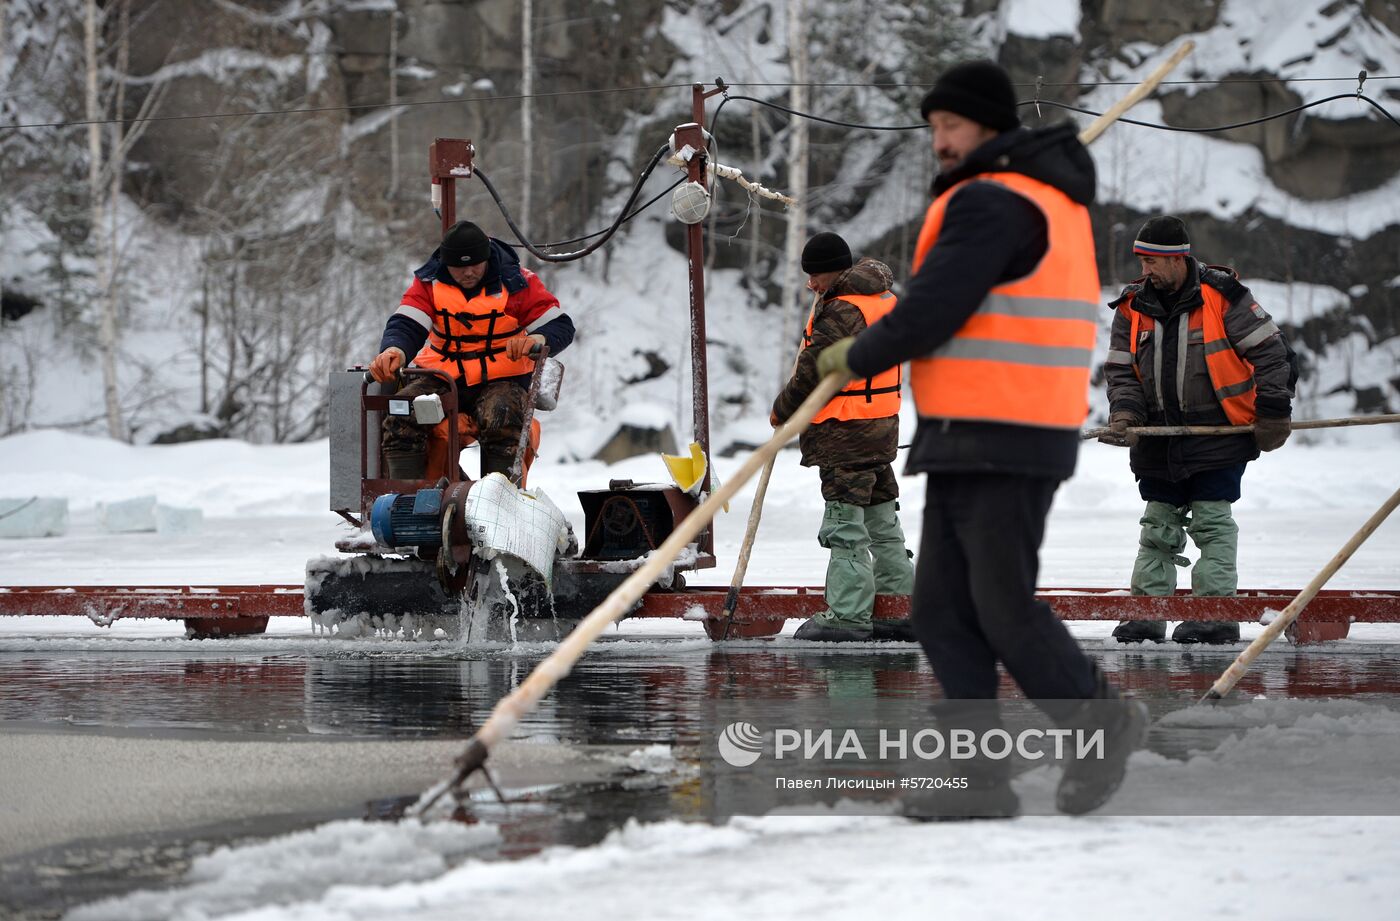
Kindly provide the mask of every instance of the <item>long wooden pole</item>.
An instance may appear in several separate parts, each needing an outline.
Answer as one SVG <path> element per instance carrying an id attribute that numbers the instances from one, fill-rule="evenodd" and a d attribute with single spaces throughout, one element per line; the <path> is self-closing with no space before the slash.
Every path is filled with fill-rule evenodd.
<path id="1" fill-rule="evenodd" d="M 767 488 L 776 462 L 776 454 L 764 465 L 753 499 L 743 541 L 722 613 L 725 625 L 720 639 L 727 639 L 737 607 L 748 563 L 760 521 Z M 816 292 L 809 310 L 808 325 L 812 323 L 816 308 L 824 292 Z M 793 362 L 791 375 L 798 365 L 802 351 L 800 347 Z"/>
<path id="2" fill-rule="evenodd" d="M 1181 436 L 1213 436 L 1243 434 L 1254 432 L 1254 425 L 1222 426 L 1163 425 L 1129 427 L 1125 432 L 1144 437 Z M 1333 419 L 1296 421 L 1290 423 L 1290 431 L 1400 423 L 1400 414 L 1382 414 L 1371 416 L 1346 417 Z M 1109 426 L 1086 430 L 1081 433 L 1081 440 L 1091 440 L 1113 433 Z"/>
<path id="3" fill-rule="evenodd" d="M 457 770 L 451 781 L 427 794 L 415 813 L 420 815 L 445 793 L 459 789 L 471 773 L 482 767 L 491 747 L 508 736 L 511 730 L 573 666 L 603 629 L 623 617 L 719 511 L 783 446 L 803 431 L 821 408 L 848 382 L 847 378 L 834 374 L 826 376 L 787 422 L 740 466 L 739 470 L 682 521 L 648 559 L 584 618 L 514 691 L 498 702 L 486 722 L 467 742 L 465 750 L 456 760 Z"/>
<path id="4" fill-rule="evenodd" d="M 1086 146 L 1092 142 L 1115 121 L 1154 90 L 1162 81 L 1195 47 L 1194 41 L 1188 40 L 1166 61 L 1157 68 L 1141 83 L 1096 119 L 1079 134 L 1080 143 Z"/>
<path id="5" fill-rule="evenodd" d="M 1306 606 L 1329 580 L 1400 503 L 1400 488 L 1392 495 L 1367 521 L 1299 594 L 1234 661 L 1202 699 L 1203 703 L 1219 700 L 1230 691 L 1245 673 L 1254 659 L 1295 621 Z"/>

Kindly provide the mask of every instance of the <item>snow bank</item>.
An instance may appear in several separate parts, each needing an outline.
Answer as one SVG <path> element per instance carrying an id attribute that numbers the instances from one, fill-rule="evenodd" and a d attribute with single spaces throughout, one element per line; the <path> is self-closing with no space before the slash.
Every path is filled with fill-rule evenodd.
<path id="1" fill-rule="evenodd" d="M 333 888 L 350 884 L 391 887 L 397 883 L 430 879 L 444 873 L 452 856 L 496 842 L 498 835 L 494 826 L 447 823 L 372 823 L 361 821 L 339 821 L 255 845 L 219 849 L 194 861 L 182 885 L 169 891 L 140 892 L 78 908 L 66 917 L 71 921 L 143 921 L 156 917 L 175 921 L 195 921 L 283 903 L 320 899 Z"/>

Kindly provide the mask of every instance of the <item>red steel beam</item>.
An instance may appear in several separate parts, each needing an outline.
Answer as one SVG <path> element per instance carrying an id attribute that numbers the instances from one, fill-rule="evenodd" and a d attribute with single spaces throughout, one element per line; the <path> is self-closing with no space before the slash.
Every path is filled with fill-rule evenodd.
<path id="1" fill-rule="evenodd" d="M 87 586 L 81 587 L 35 586 L 0 587 L 0 616 L 85 616 L 102 622 L 122 618 L 201 619 L 228 619 L 255 616 L 304 616 L 303 585 L 243 585 L 239 586 Z"/>
<path id="2" fill-rule="evenodd" d="M 104 621 L 119 618 L 216 619 L 256 616 L 304 616 L 303 587 L 295 584 L 224 586 L 0 586 L 0 616 L 85 616 Z M 1051 604 L 1060 619 L 1088 621 L 1147 619 L 1257 621 L 1266 610 L 1282 610 L 1297 593 L 1286 590 L 1246 590 L 1229 597 L 1194 597 L 1184 590 L 1173 596 L 1155 597 L 1124 595 L 1121 590 L 1072 588 L 1039 591 L 1037 597 Z M 1303 623 L 1400 622 L 1400 591 L 1327 590 L 1320 592 L 1299 617 Z M 809 617 L 824 609 L 824 594 L 821 586 L 745 586 L 734 619 L 736 624 Z M 723 586 L 696 586 L 677 592 L 655 591 L 645 594 L 640 609 L 631 616 L 682 618 L 696 620 L 719 618 L 729 588 Z M 875 615 L 884 619 L 907 616 L 910 600 L 903 596 L 877 596 Z"/>
<path id="3" fill-rule="evenodd" d="M 1060 619 L 1078 621 L 1132 620 L 1257 621 L 1267 610 L 1282 611 L 1297 593 L 1286 590 L 1246 590 L 1229 597 L 1196 597 L 1185 589 L 1170 597 L 1129 596 L 1120 590 L 1073 588 L 1038 591 L 1037 598 L 1050 604 Z M 1320 592 L 1298 619 L 1303 622 L 1400 622 L 1400 591 L 1369 592 L 1365 591 L 1327 590 Z M 813 616 L 825 609 L 822 587 L 744 587 L 734 618 L 735 623 L 751 623 Z M 679 617 L 695 620 L 720 618 L 728 588 L 694 586 L 680 592 L 650 592 L 644 596 L 641 609 L 631 616 L 654 617 Z M 905 596 L 877 596 L 875 614 L 876 618 L 899 618 L 909 614 L 909 599 Z"/>

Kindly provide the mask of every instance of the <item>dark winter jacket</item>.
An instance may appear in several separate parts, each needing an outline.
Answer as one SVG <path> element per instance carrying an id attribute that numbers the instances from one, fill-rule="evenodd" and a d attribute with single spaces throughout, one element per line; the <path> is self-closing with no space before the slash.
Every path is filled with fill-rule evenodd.
<path id="1" fill-rule="evenodd" d="M 928 355 L 953 337 L 994 287 L 1031 274 L 1048 249 L 1047 227 L 1041 211 L 1023 196 L 990 182 L 973 182 L 957 190 L 948 205 L 937 242 L 909 283 L 896 308 L 857 339 L 847 358 L 856 375 L 871 375 L 895 364 Z M 1073 474 L 1079 445 L 1077 432 L 1028 426 L 921 418 L 907 463 L 907 472 L 1007 473 L 1063 479 Z M 1095 193 L 1095 167 L 1070 125 L 1044 129 L 1018 129 L 998 135 L 971 153 L 958 168 L 934 180 L 935 197 L 960 182 L 986 172 L 1017 172 L 1056 187 L 1076 203 L 1090 205 Z"/>
<path id="2" fill-rule="evenodd" d="M 815 360 L 821 350 L 840 339 L 866 331 L 864 315 L 858 307 L 837 299 L 842 295 L 873 295 L 889 290 L 893 280 L 890 268 L 874 259 L 863 259 L 839 277 L 818 304 L 812 319 L 812 341 L 800 352 L 793 375 L 773 403 L 772 412 L 779 422 L 786 421 L 819 383 Z M 829 420 L 809 426 L 799 438 L 803 465 L 831 469 L 846 469 L 893 463 L 898 445 L 898 417 L 863 420 Z"/>
<path id="3" fill-rule="evenodd" d="M 544 336 L 551 355 L 556 355 L 567 347 L 575 337 L 572 319 L 559 308 L 558 301 L 535 275 L 522 267 L 514 248 L 491 237 L 491 252 L 487 269 L 478 285 L 463 292 L 468 299 L 487 291 L 499 291 L 503 284 L 510 297 L 508 308 L 526 327 L 548 316 L 543 323 L 530 331 Z M 381 340 L 380 351 L 393 347 L 401 348 L 410 362 L 427 340 L 433 317 L 432 286 L 434 281 L 455 284 L 446 266 L 441 263 L 440 250 L 435 250 L 427 262 L 414 272 L 414 281 L 401 299 L 401 306 L 388 320 Z"/>
<path id="4" fill-rule="evenodd" d="M 1152 331 L 1140 330 L 1135 373 L 1130 339 L 1131 320 L 1122 310 L 1116 310 L 1105 367 L 1111 412 L 1132 412 L 1147 425 L 1230 425 L 1207 372 L 1203 330 L 1189 330 L 1189 314 L 1203 303 L 1201 285 L 1209 286 L 1224 296 L 1229 305 L 1224 316 L 1225 332 L 1236 353 L 1254 367 L 1257 415 L 1268 418 L 1291 417 L 1288 353 L 1278 328 L 1230 268 L 1205 265 L 1189 257 L 1187 279 L 1179 291 L 1165 297 L 1147 281 L 1130 284 L 1109 306 L 1116 308 L 1131 296 L 1134 309 L 1154 320 Z M 1144 437 L 1131 449 L 1130 462 L 1134 474 L 1177 482 L 1198 473 L 1248 462 L 1260 456 L 1252 434 L 1233 436 Z"/>

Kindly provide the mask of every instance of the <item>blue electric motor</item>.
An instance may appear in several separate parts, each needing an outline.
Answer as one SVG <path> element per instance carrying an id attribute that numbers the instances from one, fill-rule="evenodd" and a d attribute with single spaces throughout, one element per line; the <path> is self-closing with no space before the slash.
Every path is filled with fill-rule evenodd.
<path id="1" fill-rule="evenodd" d="M 385 494 L 375 499 L 371 511 L 371 529 L 377 542 L 386 547 L 408 547 L 441 546 L 442 489 L 427 489 L 407 494 Z"/>

